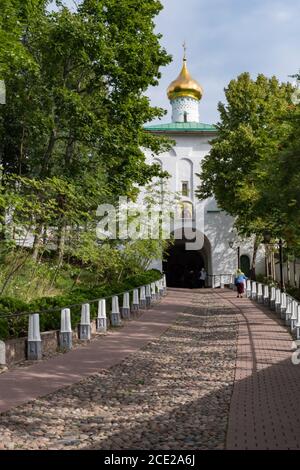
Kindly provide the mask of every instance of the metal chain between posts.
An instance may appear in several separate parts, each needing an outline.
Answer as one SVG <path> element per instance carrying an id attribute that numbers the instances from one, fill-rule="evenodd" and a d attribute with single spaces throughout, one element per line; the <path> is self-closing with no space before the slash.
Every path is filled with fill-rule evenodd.
<path id="1" fill-rule="evenodd" d="M 60 312 L 63 308 L 67 308 L 71 309 L 73 308 L 80 307 L 84 304 L 89 303 L 87 304 L 92 304 L 100 301 L 101 300 L 105 300 L 112 299 L 112 297 L 117 296 L 121 296 L 125 293 L 127 292 L 132 293 L 135 289 L 139 289 L 148 284 L 144 284 L 144 285 L 139 286 L 132 289 L 128 290 L 118 293 L 109 295 L 109 296 L 97 298 L 98 299 L 88 300 L 84 301 L 80 303 L 69 305 L 62 307 L 57 307 L 45 310 L 40 311 L 26 312 L 21 312 L 9 314 L 2 314 L 0 311 L 0 319 L 5 319 L 14 318 L 22 316 L 28 316 L 33 314 L 33 313 L 41 315 L 49 313 L 58 312 Z M 159 280 L 163 280 L 163 276 L 162 278 Z M 157 281 L 153 281 L 151 282 L 155 282 Z"/>

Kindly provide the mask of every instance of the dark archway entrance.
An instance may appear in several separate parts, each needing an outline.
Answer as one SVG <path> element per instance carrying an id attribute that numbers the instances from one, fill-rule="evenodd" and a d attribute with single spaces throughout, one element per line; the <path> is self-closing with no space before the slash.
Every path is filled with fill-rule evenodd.
<path id="1" fill-rule="evenodd" d="M 199 277 L 200 271 L 205 265 L 204 259 L 200 251 L 185 251 L 185 243 L 177 243 L 171 247 L 166 255 L 166 259 L 163 267 L 167 280 L 167 285 L 170 287 L 175 287 L 188 288 L 199 287 Z"/>
<path id="2" fill-rule="evenodd" d="M 248 255 L 242 255 L 240 258 L 240 263 L 241 269 L 248 278 L 250 275 L 250 259 Z"/>

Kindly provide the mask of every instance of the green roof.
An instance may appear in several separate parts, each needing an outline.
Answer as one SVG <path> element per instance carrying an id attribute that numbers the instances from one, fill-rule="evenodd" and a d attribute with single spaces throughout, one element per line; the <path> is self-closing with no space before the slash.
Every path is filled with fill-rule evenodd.
<path id="1" fill-rule="evenodd" d="M 170 123 L 150 125 L 147 125 L 143 128 L 148 131 L 159 132 L 216 132 L 217 128 L 213 125 L 201 123 L 193 122 L 189 122 L 185 123 Z"/>

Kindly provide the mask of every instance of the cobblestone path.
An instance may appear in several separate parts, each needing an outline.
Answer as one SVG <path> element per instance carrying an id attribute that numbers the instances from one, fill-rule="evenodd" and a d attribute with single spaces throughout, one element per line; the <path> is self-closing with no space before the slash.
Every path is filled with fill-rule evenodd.
<path id="1" fill-rule="evenodd" d="M 119 364 L 90 377 L 76 384 L 14 409 L 0 415 L 0 448 L 9 449 L 181 449 L 223 449 L 225 444 L 229 410 L 233 387 L 235 368 L 238 325 L 236 311 L 231 303 L 212 290 L 191 291 L 193 306 L 186 309 L 164 334 Z"/>

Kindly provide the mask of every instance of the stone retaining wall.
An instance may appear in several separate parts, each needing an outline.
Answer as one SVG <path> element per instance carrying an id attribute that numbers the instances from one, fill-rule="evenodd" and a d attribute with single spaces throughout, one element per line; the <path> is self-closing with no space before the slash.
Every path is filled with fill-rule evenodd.
<path id="1" fill-rule="evenodd" d="M 11 366 L 27 359 L 27 336 L 22 338 L 12 339 L 4 341 L 0 341 L 0 365 Z M 59 330 L 54 330 L 41 333 L 42 347 L 43 354 L 52 354 L 58 351 L 59 343 Z M 78 327 L 73 330 L 73 342 L 77 341 L 79 337 L 79 324 Z M 141 316 L 142 312 L 141 310 L 136 312 L 131 312 L 131 319 L 137 319 Z M 91 331 L 92 335 L 96 335 L 96 320 L 91 321 Z M 110 325 L 109 316 L 108 315 L 107 320 L 108 328 Z M 122 321 L 127 321 L 123 319 Z"/>
<path id="2" fill-rule="evenodd" d="M 22 338 L 12 339 L 1 342 L 3 346 L 5 344 L 5 349 L 0 356 L 0 365 L 5 365 L 10 366 L 17 363 L 21 362 L 27 359 L 27 337 Z M 41 334 L 43 354 L 51 354 L 55 353 L 58 349 L 59 345 L 59 330 L 54 330 L 52 331 L 42 332 Z M 96 322 L 92 320 L 92 334 L 96 334 Z M 74 341 L 78 340 L 78 333 L 77 328 L 73 333 L 73 339 Z"/>
<path id="3" fill-rule="evenodd" d="M 60 331 L 57 330 L 40 333 L 40 328 L 39 313 L 30 316 L 28 335 L 31 339 L 29 342 L 30 348 L 28 348 L 28 337 L 12 339 L 5 341 L 0 340 L 0 366 L 9 366 L 26 360 L 28 355 L 31 360 L 42 359 L 42 354 L 46 356 L 57 352 L 60 345 Z M 133 290 L 133 303 L 130 308 L 130 300 L 128 291 L 127 307 L 124 306 L 124 294 L 123 297 L 123 308 L 119 309 L 118 296 L 112 296 L 112 302 L 116 299 L 117 310 L 112 312 L 107 316 L 99 311 L 99 319 L 106 317 L 105 331 L 111 326 L 121 326 L 123 321 L 125 322 L 131 319 L 138 319 L 144 309 L 151 307 L 151 299 L 149 294 L 148 299 L 150 299 L 149 306 L 147 303 L 147 293 L 144 285 Z M 65 333 L 72 332 L 73 340 L 73 342 L 80 341 L 78 338 L 83 338 L 90 339 L 91 335 L 97 334 L 97 320 L 90 321 L 90 304 L 83 304 L 81 314 L 81 323 L 72 331 L 70 319 L 70 309 L 68 308 L 62 310 L 61 322 L 63 330 L 62 344 L 66 345 L 66 349 L 70 349 L 70 341 L 69 334 L 65 335 Z M 158 301 L 162 296 L 166 294 L 166 281 L 164 276 L 161 280 L 152 283 L 146 286 L 152 295 L 154 301 Z M 117 321 L 112 322 L 112 315 L 117 315 Z M 40 344 L 39 335 L 41 335 L 42 344 Z M 101 329 L 104 329 L 99 327 L 99 334 Z M 145 289 L 142 295 L 142 289 Z"/>
<path id="4" fill-rule="evenodd" d="M 23 361 L 26 357 L 26 344 L 27 338 L 16 338 L 18 339 L 13 339 L 5 341 L 5 365 L 10 365 Z"/>

